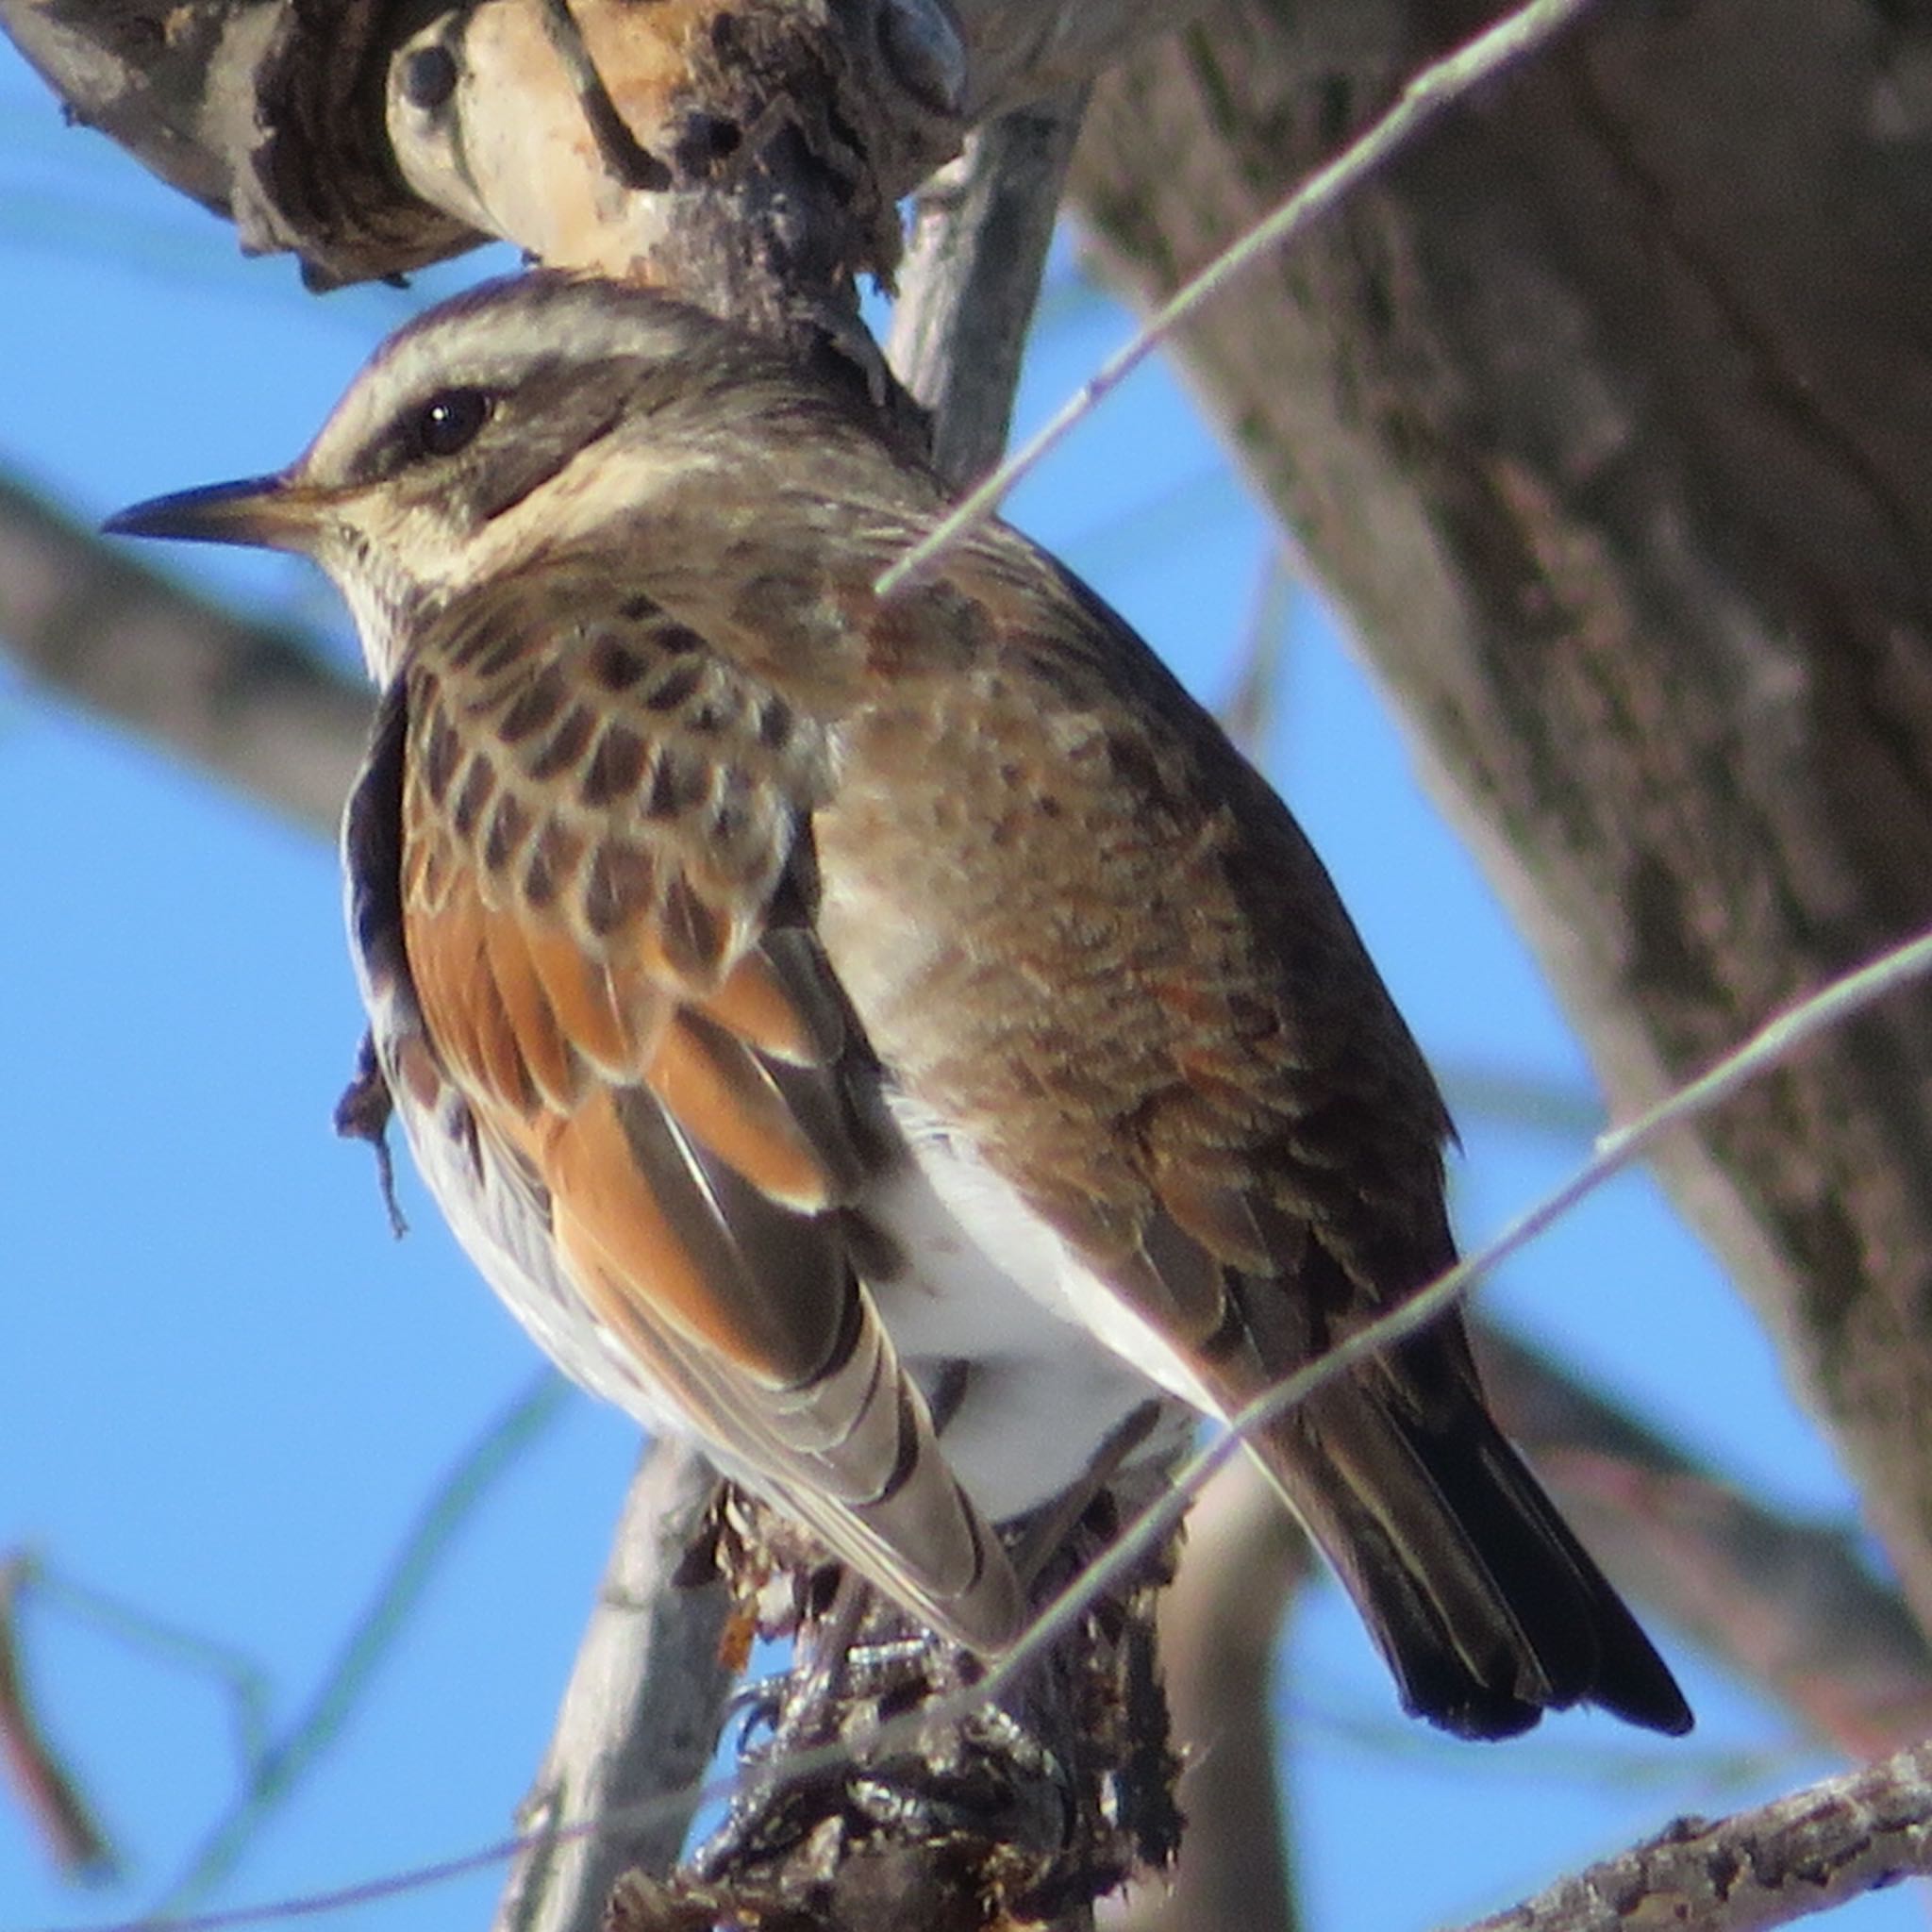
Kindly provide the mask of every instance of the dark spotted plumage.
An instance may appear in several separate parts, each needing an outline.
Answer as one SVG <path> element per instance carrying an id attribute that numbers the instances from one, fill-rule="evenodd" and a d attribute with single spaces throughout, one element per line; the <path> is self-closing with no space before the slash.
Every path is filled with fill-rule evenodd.
<path id="1" fill-rule="evenodd" d="M 388 695 L 347 837 L 355 942 L 383 1068 L 429 1182 L 485 1274 L 572 1373 L 645 1416 L 666 1414 L 935 1627 L 989 1652 L 1010 1643 L 1024 1610 L 1018 1580 L 990 1524 L 1050 1498 L 1153 1389 L 1225 1416 L 1448 1267 L 1441 1100 L 1316 858 L 1279 802 L 1134 635 L 1085 588 L 1011 531 L 984 528 L 895 602 L 874 596 L 874 575 L 944 509 L 943 494 L 852 408 L 722 325 L 653 295 L 538 275 L 448 304 L 392 340 L 285 477 L 137 511 L 128 527 L 279 541 L 310 551 L 341 579 Z M 1463 1735 L 1502 1736 L 1580 1701 L 1668 1732 L 1690 1721 L 1668 1671 L 1487 1414 L 1459 1323 L 1452 1316 L 1350 1370 L 1260 1434 L 1254 1450 L 1352 1592 L 1412 1709 Z M 424 410 L 453 389 L 489 401 L 439 413 L 432 457 L 398 458 Z M 1173 1449 L 1185 1415 L 1172 1401 L 1148 1454 Z"/>

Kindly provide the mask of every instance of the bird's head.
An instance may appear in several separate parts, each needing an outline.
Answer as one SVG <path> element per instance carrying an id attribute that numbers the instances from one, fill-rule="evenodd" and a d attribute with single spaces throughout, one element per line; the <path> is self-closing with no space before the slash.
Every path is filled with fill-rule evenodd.
<path id="1" fill-rule="evenodd" d="M 849 442 L 852 420 L 756 341 L 688 306 L 647 291 L 542 271 L 490 283 L 425 313 L 392 337 L 357 377 L 309 448 L 284 471 L 142 502 L 108 522 L 109 533 L 277 547 L 309 556 L 339 583 L 356 617 L 372 671 L 382 681 L 393 675 L 412 612 L 530 561 L 612 536 L 613 521 L 636 516 L 673 487 L 716 473 L 733 493 L 756 494 L 756 479 L 742 474 L 763 438 L 732 436 L 733 426 L 811 420 Z"/>

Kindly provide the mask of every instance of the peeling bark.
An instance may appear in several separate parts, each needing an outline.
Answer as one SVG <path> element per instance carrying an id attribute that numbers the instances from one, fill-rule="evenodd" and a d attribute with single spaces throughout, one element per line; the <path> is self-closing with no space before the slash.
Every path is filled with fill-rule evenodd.
<path id="1" fill-rule="evenodd" d="M 796 336 L 802 315 L 839 336 L 853 326 L 852 282 L 861 273 L 890 276 L 898 252 L 894 204 L 959 146 L 970 125 L 1089 80 L 1126 46 L 1173 26 L 1181 10 L 1143 0 L 475 0 L 430 8 L 391 0 L 0 0 L 0 23 L 79 121 L 113 138 L 171 184 L 235 223 L 244 250 L 297 252 L 317 286 L 405 274 L 498 235 L 545 261 L 660 283 L 769 332 Z"/>

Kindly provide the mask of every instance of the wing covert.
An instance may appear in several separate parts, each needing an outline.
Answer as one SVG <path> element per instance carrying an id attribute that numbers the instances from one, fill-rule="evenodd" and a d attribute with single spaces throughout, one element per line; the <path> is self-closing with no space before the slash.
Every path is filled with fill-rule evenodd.
<path id="1" fill-rule="evenodd" d="M 399 849 L 401 924 L 413 994 L 443 1075 L 473 1117 L 482 1162 L 529 1174 L 555 1258 L 590 1321 L 743 1480 L 779 1497 L 833 1547 L 953 1634 L 989 1650 L 1008 1641 L 1024 1607 L 1004 1552 L 944 1466 L 923 1399 L 904 1374 L 856 1268 L 841 1214 L 878 1170 L 880 1141 L 867 1121 L 871 1056 L 810 929 L 810 812 L 824 783 L 825 746 L 795 719 L 782 736 L 763 726 L 767 698 L 651 608 L 586 623 L 541 587 L 500 586 L 430 634 L 405 674 L 408 718 Z M 528 1287 L 502 1275 L 492 1277 L 513 1305 Z"/>

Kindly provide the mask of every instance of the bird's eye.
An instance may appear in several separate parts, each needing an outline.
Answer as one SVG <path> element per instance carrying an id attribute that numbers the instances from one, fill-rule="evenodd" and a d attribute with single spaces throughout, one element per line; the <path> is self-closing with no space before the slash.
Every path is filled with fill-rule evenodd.
<path id="1" fill-rule="evenodd" d="M 458 388 L 440 391 L 420 407 L 410 425 L 411 441 L 422 455 L 434 458 L 453 457 L 474 440 L 491 415 L 494 399 L 483 390 Z"/>

